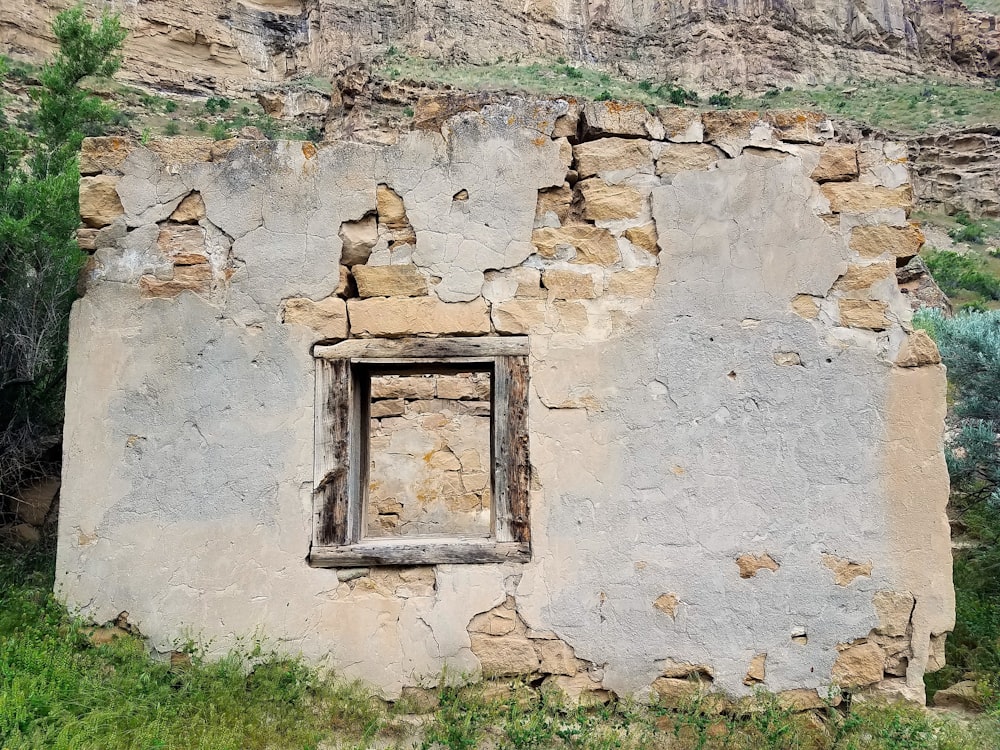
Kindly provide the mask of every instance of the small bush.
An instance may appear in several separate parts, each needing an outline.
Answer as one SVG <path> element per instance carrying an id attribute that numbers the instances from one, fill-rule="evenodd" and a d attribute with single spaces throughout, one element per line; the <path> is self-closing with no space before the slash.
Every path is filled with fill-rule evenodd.
<path id="1" fill-rule="evenodd" d="M 211 137 L 216 141 L 228 139 L 230 135 L 229 131 L 225 122 L 220 121 L 213 124 L 210 131 Z"/>
<path id="2" fill-rule="evenodd" d="M 928 253 L 925 258 L 928 268 L 942 290 L 949 295 L 955 295 L 963 292 L 970 292 L 989 300 L 1000 300 L 1000 281 L 986 270 L 984 260 L 973 255 L 935 249 Z"/>
<path id="3" fill-rule="evenodd" d="M 170 136 L 177 136 L 180 132 L 180 128 L 177 122 L 172 120 L 165 125 L 163 131 L 165 135 Z"/>
<path id="4" fill-rule="evenodd" d="M 708 102 L 710 105 L 722 108 L 727 108 L 732 106 L 733 100 L 728 92 L 718 92 L 710 96 Z"/>

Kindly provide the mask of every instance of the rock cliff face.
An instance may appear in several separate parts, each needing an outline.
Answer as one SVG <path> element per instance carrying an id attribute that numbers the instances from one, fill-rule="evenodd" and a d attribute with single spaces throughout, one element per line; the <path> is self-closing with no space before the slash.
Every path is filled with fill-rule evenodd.
<path id="1" fill-rule="evenodd" d="M 914 184 L 922 203 L 936 206 L 948 212 L 963 210 L 975 216 L 1000 217 L 1000 127 L 986 126 L 924 136 L 910 141 L 914 159 Z"/>
<path id="2" fill-rule="evenodd" d="M 445 59 L 490 62 L 500 57 L 558 57 L 604 65 L 632 78 L 676 79 L 704 90 L 745 88 L 869 77 L 917 75 L 992 76 L 1000 72 L 1000 37 L 995 16 L 970 12 L 957 0 L 530 0 L 514 4 L 501 0 L 381 0 L 377 4 L 350 0 L 154 0 L 142 3 L 88 0 L 88 5 L 118 10 L 131 30 L 124 73 L 134 80 L 165 89 L 224 92 L 303 73 L 329 74 L 349 63 L 368 61 L 392 47 L 412 53 Z M 50 48 L 49 23 L 68 0 L 13 0 L 0 6 L 0 41 L 15 55 L 36 57 Z"/>

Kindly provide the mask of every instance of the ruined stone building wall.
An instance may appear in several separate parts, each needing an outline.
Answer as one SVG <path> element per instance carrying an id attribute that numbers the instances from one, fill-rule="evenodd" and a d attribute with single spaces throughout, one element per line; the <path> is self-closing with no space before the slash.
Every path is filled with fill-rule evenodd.
<path id="1" fill-rule="evenodd" d="M 223 652 L 239 636 L 261 631 L 283 649 L 372 682 L 392 697 L 441 673 L 541 674 L 571 693 L 681 696 L 700 680 L 735 696 L 762 685 L 797 707 L 821 704 L 831 686 L 876 686 L 920 698 L 923 672 L 940 666 L 953 611 L 942 441 L 945 377 L 932 342 L 910 326 L 910 306 L 895 284 L 895 266 L 918 252 L 923 235 L 906 217 L 912 200 L 904 148 L 888 142 L 834 143 L 824 118 L 811 113 L 698 112 L 609 104 L 511 100 L 448 119 L 439 130 L 402 132 L 394 145 L 176 139 L 137 144 L 111 137 L 84 142 L 80 244 L 92 253 L 86 291 L 72 314 L 57 593 L 89 619 L 108 621 L 124 611 L 160 651 L 191 635 Z M 529 338 L 530 562 L 326 569 L 308 565 L 314 508 L 314 345 L 346 339 L 455 336 L 481 340 L 518 335 Z M 488 490 L 480 429 L 489 386 L 481 376 L 440 376 L 372 383 L 372 438 L 388 484 L 369 493 L 371 533 L 396 533 L 458 513 L 475 529 Z M 406 495 L 434 471 L 436 485 Z"/>

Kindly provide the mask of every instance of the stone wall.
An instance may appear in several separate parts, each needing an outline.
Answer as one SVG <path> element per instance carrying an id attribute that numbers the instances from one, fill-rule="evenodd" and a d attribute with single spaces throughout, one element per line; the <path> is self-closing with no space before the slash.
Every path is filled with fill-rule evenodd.
<path id="1" fill-rule="evenodd" d="M 910 327 L 911 312 L 893 271 L 916 254 L 924 238 L 906 216 L 912 200 L 904 146 L 887 142 L 834 143 L 829 123 L 816 113 L 705 112 L 631 105 L 510 99 L 401 135 L 394 145 L 174 139 L 138 144 L 112 138 L 86 140 L 81 159 L 81 245 L 92 252 L 86 291 L 73 312 L 57 593 L 86 617 L 105 622 L 125 611 L 158 650 L 192 635 L 223 651 L 240 635 L 261 631 L 287 650 L 377 684 L 389 697 L 448 673 L 534 674 L 583 699 L 654 691 L 671 701 L 702 684 L 737 697 L 762 686 L 798 708 L 821 704 L 831 686 L 882 689 L 921 699 L 923 673 L 941 665 L 944 635 L 953 622 L 943 431 L 945 377 L 932 341 Z M 423 336 L 491 337 L 527 334 L 530 344 L 531 562 L 333 570 L 308 566 L 313 507 L 314 397 L 312 345 L 348 338 Z M 372 405 L 373 435 L 391 477 L 403 465 L 437 473 L 431 505 L 484 506 L 470 441 L 486 386 L 439 379 L 379 386 Z M 379 527 L 402 533 L 411 509 L 427 516 L 409 481 L 373 498 Z"/>

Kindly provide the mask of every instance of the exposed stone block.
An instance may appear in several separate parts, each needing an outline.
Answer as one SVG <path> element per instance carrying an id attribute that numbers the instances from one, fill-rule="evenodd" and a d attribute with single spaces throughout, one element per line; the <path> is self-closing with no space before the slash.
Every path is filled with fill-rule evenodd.
<path id="1" fill-rule="evenodd" d="M 858 226 L 852 229 L 850 239 L 850 248 L 864 257 L 873 258 L 887 253 L 897 258 L 905 259 L 917 255 L 925 240 L 924 234 L 917 225 L 911 224 L 904 227 L 895 227 L 886 225 Z"/>
<path id="2" fill-rule="evenodd" d="M 542 272 L 542 280 L 544 285 L 550 292 L 554 299 L 592 299 L 597 297 L 599 293 L 595 277 L 589 273 L 565 270 L 549 269 Z"/>
<path id="3" fill-rule="evenodd" d="M 428 291 L 427 280 L 414 265 L 369 266 L 357 265 L 352 270 L 357 286 L 359 296 L 363 298 L 372 297 L 414 297 L 427 295 Z"/>
<path id="4" fill-rule="evenodd" d="M 655 132 L 651 129 L 653 125 L 653 118 L 642 104 L 635 102 L 612 101 L 586 101 L 583 107 L 583 116 L 585 131 L 592 135 L 620 135 L 644 138 Z M 658 130 L 662 131 L 662 125 L 657 121 Z"/>
<path id="5" fill-rule="evenodd" d="M 474 335 L 490 333 L 490 322 L 486 302 L 481 298 L 468 302 L 446 303 L 430 297 L 392 298 L 349 299 L 347 305 L 352 335 L 393 336 L 428 334 L 449 335 Z"/>
<path id="6" fill-rule="evenodd" d="M 915 602 L 914 597 L 908 592 L 898 592 L 887 590 L 882 590 L 875 593 L 873 597 L 873 604 L 879 623 L 875 632 L 882 635 L 892 637 L 904 637 L 908 632 Z"/>
<path id="7" fill-rule="evenodd" d="M 79 167 L 81 175 L 92 175 L 104 172 L 118 172 L 134 146 L 133 142 L 129 139 L 118 136 L 89 137 L 83 140 L 79 157 Z"/>
<path id="8" fill-rule="evenodd" d="M 544 679 L 543 688 L 557 689 L 561 692 L 567 705 L 585 707 L 599 705 L 609 702 L 613 696 L 611 692 L 603 688 L 602 684 L 587 673 L 581 672 L 572 676 L 560 675 L 553 675 Z"/>
<path id="9" fill-rule="evenodd" d="M 848 267 L 847 272 L 838 279 L 833 287 L 838 290 L 849 291 L 859 291 L 869 289 L 874 285 L 891 278 L 895 283 L 895 264 L 883 263 L 873 263 L 865 265 L 859 265 L 855 264 Z"/>
<path id="10" fill-rule="evenodd" d="M 164 165 L 173 166 L 210 161 L 216 142 L 208 138 L 185 137 L 155 138 L 147 145 L 148 149 L 159 156 Z"/>
<path id="11" fill-rule="evenodd" d="M 206 208 L 202 197 L 199 192 L 195 191 L 185 197 L 170 216 L 170 220 L 179 223 L 196 223 L 206 217 Z"/>
<path id="12" fill-rule="evenodd" d="M 110 175 L 99 175 L 94 177 L 84 177 L 80 179 L 79 197 L 80 215 L 83 223 L 89 227 L 98 228 L 111 224 L 115 219 L 124 214 L 124 209 L 117 191 L 118 178 Z"/>
<path id="13" fill-rule="evenodd" d="M 842 145 L 828 144 L 821 150 L 819 163 L 811 174 L 811 178 L 819 182 L 854 180 L 858 174 L 858 154 L 856 145 Z"/>
<path id="14" fill-rule="evenodd" d="M 619 297 L 644 299 L 652 295 L 659 269 L 655 265 L 631 270 L 614 272 L 609 276 L 608 294 Z"/>
<path id="15" fill-rule="evenodd" d="M 915 367 L 938 364 L 942 361 L 937 345 L 925 331 L 919 329 L 910 332 L 902 344 L 896 357 L 895 364 L 902 367 Z"/>
<path id="16" fill-rule="evenodd" d="M 830 182 L 820 185 L 821 192 L 829 201 L 831 211 L 835 213 L 863 213 L 888 208 L 903 208 L 909 210 L 913 203 L 912 189 L 908 185 L 894 189 L 852 182 L 844 183 Z"/>
<path id="17" fill-rule="evenodd" d="M 677 143 L 697 143 L 703 141 L 704 131 L 700 113 L 696 110 L 680 107 L 662 106 L 657 108 L 657 116 L 664 128 L 666 140 Z"/>
<path id="18" fill-rule="evenodd" d="M 385 417 L 402 416 L 405 411 L 405 401 L 401 398 L 389 399 L 373 400 L 370 406 L 370 417 L 373 419 L 380 419 Z"/>
<path id="19" fill-rule="evenodd" d="M 201 294 L 205 294 L 211 291 L 213 275 L 211 267 L 207 264 L 197 264 L 195 265 L 175 266 L 173 278 L 166 280 L 162 280 L 150 275 L 145 275 L 140 278 L 139 283 L 142 296 L 148 298 L 172 298 L 184 291 L 190 291 Z"/>
<path id="20" fill-rule="evenodd" d="M 745 677 L 743 683 L 748 686 L 764 682 L 766 675 L 766 653 L 761 653 L 754 656 L 751 660 Z"/>
<path id="21" fill-rule="evenodd" d="M 535 227 L 552 226 L 559 226 L 566 221 L 570 214 L 572 209 L 573 193 L 571 188 L 567 183 L 561 187 L 539 190 L 536 206 Z"/>
<path id="22" fill-rule="evenodd" d="M 504 636 L 493 636 L 474 632 L 470 634 L 472 651 L 479 660 L 484 674 L 490 676 L 498 676 L 530 674 L 538 670 L 540 663 L 532 642 L 522 635 L 512 634 Z"/>
<path id="23" fill-rule="evenodd" d="M 749 142 L 752 130 L 762 122 L 760 115 L 757 111 L 728 110 L 716 110 L 702 112 L 702 122 L 704 129 L 704 140 L 716 143 L 721 146 L 727 146 L 726 150 L 729 155 L 734 156 L 740 151 L 741 145 Z"/>
<path id="24" fill-rule="evenodd" d="M 739 570 L 740 577 L 745 579 L 755 577 L 760 570 L 768 570 L 775 573 L 781 566 L 767 553 L 759 555 L 746 553 L 739 556 L 736 560 Z"/>
<path id="25" fill-rule="evenodd" d="M 492 305 L 491 315 L 494 327 L 498 333 L 507 334 L 526 334 L 539 331 L 545 324 L 547 303 L 541 299 L 514 299 Z"/>
<path id="26" fill-rule="evenodd" d="M 339 232 L 339 236 L 342 242 L 341 264 L 349 267 L 366 263 L 370 256 L 373 248 L 378 240 L 378 225 L 375 215 L 369 215 L 355 221 L 346 221 L 342 223 Z"/>
<path id="27" fill-rule="evenodd" d="M 845 587 L 849 585 L 858 577 L 870 577 L 874 565 L 870 562 L 860 563 L 830 554 L 824 553 L 822 557 L 823 565 L 834 573 L 834 581 L 839 586 Z"/>
<path id="28" fill-rule="evenodd" d="M 205 231 L 201 226 L 193 225 L 165 224 L 160 227 L 157 242 L 158 250 L 176 265 L 193 265 L 208 262 Z"/>
<path id="29" fill-rule="evenodd" d="M 649 142 L 645 140 L 610 137 L 582 143 L 573 147 L 573 152 L 576 162 L 575 166 L 580 177 L 584 178 L 609 172 L 628 170 L 651 171 L 653 162 Z"/>
<path id="30" fill-rule="evenodd" d="M 563 641 L 555 639 L 535 640 L 535 646 L 540 659 L 540 671 L 544 673 L 572 676 L 578 673 L 579 663 L 575 656 L 573 649 Z"/>
<path id="31" fill-rule="evenodd" d="M 686 171 L 699 171 L 709 169 L 726 156 L 721 150 L 710 144 L 695 143 L 683 144 L 665 144 L 656 159 L 656 174 L 661 176 L 666 175 L 671 175 Z"/>
<path id="32" fill-rule="evenodd" d="M 660 249 L 658 245 L 658 235 L 655 222 L 649 222 L 640 226 L 628 228 L 624 233 L 627 240 L 637 247 L 655 255 L 659 253 Z"/>
<path id="33" fill-rule="evenodd" d="M 386 184 L 379 184 L 376 191 L 376 203 L 379 222 L 391 229 L 402 229 L 409 225 L 402 197 Z"/>
<path id="34" fill-rule="evenodd" d="M 832 678 L 835 684 L 843 688 L 853 688 L 877 683 L 883 679 L 884 670 L 885 654 L 881 647 L 876 643 L 869 641 L 855 644 L 842 644 L 832 670 Z"/>
<path id="35" fill-rule="evenodd" d="M 92 252 L 97 249 L 97 241 L 99 230 L 94 228 L 82 227 L 78 229 L 76 234 L 78 247 L 83 251 Z"/>
<path id="36" fill-rule="evenodd" d="M 287 324 L 296 324 L 306 326 L 312 329 L 323 338 L 338 339 L 346 338 L 348 334 L 347 310 L 344 300 L 333 295 L 317 302 L 306 298 L 296 298 L 285 300 L 283 308 L 283 322 Z"/>
<path id="37" fill-rule="evenodd" d="M 834 134 L 833 126 L 826 115 L 821 112 L 810 110 L 773 110 L 764 113 L 764 121 L 771 125 L 775 136 L 785 142 L 796 143 L 820 144 L 830 139 Z"/>
<path id="38" fill-rule="evenodd" d="M 373 376 L 371 380 L 371 399 L 434 399 L 436 395 L 436 384 L 435 379 L 421 376 L 393 376 L 389 377 Z"/>
<path id="39" fill-rule="evenodd" d="M 820 298 L 811 295 L 799 294 L 794 297 L 791 303 L 792 309 L 797 315 L 807 319 L 813 319 L 819 316 L 819 304 Z"/>
<path id="40" fill-rule="evenodd" d="M 578 183 L 577 188 L 581 191 L 584 201 L 584 218 L 593 221 L 611 221 L 638 217 L 643 209 L 644 197 L 641 192 L 626 184 L 611 185 L 600 178 L 591 178 Z"/>
<path id="41" fill-rule="evenodd" d="M 845 326 L 879 331 L 887 328 L 892 324 L 887 316 L 888 306 L 885 302 L 869 300 L 842 299 L 838 301 L 841 325 Z"/>
<path id="42" fill-rule="evenodd" d="M 546 258 L 556 258 L 560 249 L 571 249 L 575 251 L 574 262 L 595 264 L 609 266 L 620 260 L 617 242 L 608 230 L 585 224 L 553 228 L 545 228 L 537 229 L 532 232 L 532 243 L 536 248 L 539 255 Z"/>

